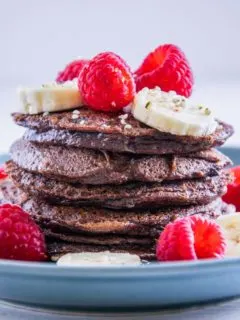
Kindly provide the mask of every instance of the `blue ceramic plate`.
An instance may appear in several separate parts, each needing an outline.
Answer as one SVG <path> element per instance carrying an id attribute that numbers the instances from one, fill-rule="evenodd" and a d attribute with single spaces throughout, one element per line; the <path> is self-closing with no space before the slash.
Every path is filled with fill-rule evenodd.
<path id="1" fill-rule="evenodd" d="M 124 308 L 157 308 L 175 305 L 190 304 L 234 297 L 240 295 L 240 259 L 208 260 L 203 260 L 196 262 L 154 263 L 132 267 L 82 267 L 77 268 L 59 267 L 51 263 L 29 263 L 0 260 L 0 299 L 31 305 L 59 308 L 90 309 L 105 308 L 109 309 Z M 235 164 L 240 163 L 240 149 L 225 149 L 224 151 L 232 158 Z"/>

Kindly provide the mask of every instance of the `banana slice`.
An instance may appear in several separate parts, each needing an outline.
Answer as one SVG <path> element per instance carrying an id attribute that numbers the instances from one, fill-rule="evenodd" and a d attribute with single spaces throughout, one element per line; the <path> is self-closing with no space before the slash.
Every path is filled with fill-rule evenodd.
<path id="1" fill-rule="evenodd" d="M 232 214 L 224 215 L 217 218 L 217 223 L 222 227 L 226 241 L 227 246 L 225 255 L 228 256 L 240 256 L 240 213 L 234 213 Z"/>
<path id="2" fill-rule="evenodd" d="M 202 136 L 211 134 L 216 130 L 217 124 L 210 109 L 207 108 L 200 105 L 191 106 L 186 98 L 177 94 L 173 91 L 168 92 L 164 92 L 158 87 L 153 89 L 145 88 L 139 91 L 135 97 L 132 108 L 132 113 L 135 118 L 143 123 L 160 131 L 178 135 Z"/>
<path id="3" fill-rule="evenodd" d="M 95 253 L 91 252 L 75 253 L 69 253 L 64 255 L 57 261 L 57 265 L 62 266 L 79 266 L 88 265 L 97 266 L 102 265 L 106 266 L 111 265 L 137 265 L 141 263 L 139 256 L 127 253 L 112 253 L 108 251 L 103 251 L 105 252 L 99 252 Z"/>
<path id="4" fill-rule="evenodd" d="M 18 94 L 20 101 L 20 106 L 17 111 L 21 113 L 28 114 L 37 114 L 47 112 L 54 112 L 77 108 L 83 104 L 82 98 L 78 88 L 76 80 L 72 80 L 61 84 L 57 83 L 51 83 L 43 85 L 38 88 L 18 88 Z"/>

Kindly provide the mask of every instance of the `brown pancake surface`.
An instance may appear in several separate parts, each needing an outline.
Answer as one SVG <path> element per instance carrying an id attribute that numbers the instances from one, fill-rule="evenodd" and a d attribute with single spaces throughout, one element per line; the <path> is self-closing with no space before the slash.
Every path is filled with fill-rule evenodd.
<path id="1" fill-rule="evenodd" d="M 174 205 L 205 204 L 214 200 L 225 193 L 227 184 L 232 181 L 232 177 L 228 173 L 223 173 L 218 176 L 201 179 L 165 182 L 159 183 L 150 183 L 146 184 L 140 183 L 132 183 L 120 185 L 97 185 L 99 186 L 76 184 L 71 184 L 50 179 L 38 174 L 33 174 L 22 169 L 11 161 L 6 163 L 6 170 L 9 175 L 16 185 L 26 192 L 38 197 L 47 199 L 54 203 L 60 203 L 68 205 L 94 205 L 98 206 L 118 209 L 125 208 L 146 207 L 150 206 L 155 207 Z"/>
<path id="2" fill-rule="evenodd" d="M 229 125 L 219 121 L 216 131 L 212 135 L 198 137 L 190 136 L 178 136 L 156 130 L 147 126 L 135 119 L 129 114 L 127 119 L 122 121 L 121 115 L 97 112 L 86 108 L 79 108 L 79 119 L 72 119 L 72 111 L 55 113 L 35 115 L 13 114 L 14 121 L 19 125 L 32 129 L 26 133 L 25 138 L 26 140 L 50 144 L 54 144 L 97 149 L 108 150 L 114 152 L 125 152 L 151 154 L 178 154 L 197 151 L 221 145 L 233 134 L 233 128 Z"/>
<path id="3" fill-rule="evenodd" d="M 69 206 L 53 205 L 43 200 L 34 198 L 15 187 L 10 180 L 2 189 L 5 200 L 19 205 L 34 218 L 36 222 L 46 229 L 62 231 L 67 233 L 94 234 L 125 234 L 137 236 L 146 236 L 157 237 L 165 225 L 179 217 L 188 216 L 196 214 L 202 215 L 206 217 L 216 219 L 219 215 L 234 212 L 234 206 L 225 204 L 220 198 L 206 205 L 196 206 L 187 206 L 179 208 L 173 207 L 158 209 L 151 209 L 128 211 L 130 210 L 115 210 L 91 207 L 73 207 Z"/>
<path id="4" fill-rule="evenodd" d="M 73 252 L 97 252 L 107 250 L 114 252 L 127 252 L 139 255 L 142 259 L 151 260 L 155 258 L 155 241 L 166 224 L 180 217 L 199 214 L 205 217 L 214 219 L 222 214 L 235 212 L 233 206 L 226 205 L 220 198 L 207 205 L 160 209 L 137 211 L 118 211 L 105 209 L 86 207 L 81 208 L 51 205 L 45 201 L 33 198 L 19 189 L 9 180 L 0 186 L 3 193 L 5 201 L 10 201 L 19 205 L 34 218 L 43 230 L 47 240 L 49 256 L 54 260 L 58 259 L 62 254 Z"/>
<path id="5" fill-rule="evenodd" d="M 19 140 L 12 144 L 10 152 L 12 160 L 20 167 L 34 173 L 39 173 L 45 176 L 58 180 L 72 183 L 93 184 L 121 184 L 131 181 L 154 182 L 160 182 L 164 180 L 173 180 L 197 178 L 218 175 L 223 168 L 231 164 L 230 159 L 214 149 L 193 153 L 183 156 L 167 155 L 169 156 L 157 155 L 148 156 L 144 155 L 117 154 L 88 149 L 68 147 L 39 145 L 23 140 Z"/>

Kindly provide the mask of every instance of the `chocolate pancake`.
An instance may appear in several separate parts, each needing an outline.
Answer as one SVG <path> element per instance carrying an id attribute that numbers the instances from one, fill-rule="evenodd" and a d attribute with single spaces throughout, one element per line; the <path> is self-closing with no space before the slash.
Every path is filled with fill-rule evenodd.
<path id="1" fill-rule="evenodd" d="M 93 252 L 106 251 L 124 253 L 136 254 L 142 259 L 147 261 L 156 260 L 155 253 L 155 247 L 148 248 L 134 245 L 126 245 L 120 248 L 114 246 L 94 245 L 79 244 L 73 243 L 63 242 L 55 242 L 48 238 L 47 242 L 48 254 L 52 261 L 56 261 L 63 255 L 69 253 Z"/>
<path id="2" fill-rule="evenodd" d="M 39 173 L 56 180 L 73 183 L 92 184 L 121 184 L 131 181 L 154 182 L 160 182 L 164 180 L 172 180 L 198 178 L 202 177 L 218 175 L 222 169 L 231 163 L 230 159 L 219 152 L 213 149 L 190 154 L 182 156 L 167 155 L 169 156 L 157 155 L 150 156 L 123 154 L 116 154 L 87 149 L 80 149 L 69 147 L 38 145 L 22 140 L 18 140 L 12 146 L 10 151 L 12 160 L 20 167 L 34 173 Z"/>
<path id="3" fill-rule="evenodd" d="M 149 237 L 133 237 L 133 236 L 105 234 L 101 235 L 94 235 L 71 233 L 62 232 L 59 230 L 53 229 L 48 229 L 42 228 L 43 231 L 46 237 L 53 239 L 58 240 L 64 241 L 72 243 L 87 244 L 98 245 L 119 246 L 120 248 L 125 245 L 139 245 L 147 247 L 153 247 L 156 239 Z"/>
<path id="4" fill-rule="evenodd" d="M 139 255 L 144 260 L 155 260 L 155 240 L 167 223 L 179 217 L 196 214 L 200 214 L 213 219 L 222 214 L 234 212 L 233 206 L 226 205 L 219 199 L 205 206 L 195 206 L 157 210 L 137 211 L 133 212 L 129 211 L 113 211 L 108 209 L 84 208 L 80 208 L 61 206 L 54 206 L 41 200 L 32 198 L 19 189 L 14 186 L 11 181 L 6 181 L 1 187 L 5 200 L 21 205 L 24 210 L 30 213 L 35 220 L 42 228 L 46 236 L 48 247 L 48 253 L 52 260 L 57 260 L 62 254 L 73 252 L 96 252 L 108 250 L 114 252 L 127 252 Z"/>
<path id="5" fill-rule="evenodd" d="M 72 119 L 72 112 L 64 112 L 54 113 L 47 115 L 27 115 L 15 113 L 13 117 L 17 124 L 31 129 L 25 134 L 24 139 L 41 143 L 97 149 L 106 150 L 114 152 L 126 152 L 148 154 L 179 154 L 193 152 L 203 150 L 222 145 L 233 133 L 233 127 L 220 121 L 215 132 L 211 135 L 198 137 L 188 136 L 178 136 L 161 132 L 155 129 L 151 128 L 136 120 L 129 114 L 127 119 L 122 119 L 121 115 L 115 115 L 107 113 L 96 112 L 86 108 L 79 108 L 79 119 Z"/>
<path id="6" fill-rule="evenodd" d="M 187 206 L 179 208 L 171 207 L 160 209 L 156 209 L 136 210 L 132 211 L 126 210 L 114 210 L 89 207 L 75 207 L 55 205 L 50 204 L 45 201 L 35 198 L 33 198 L 17 188 L 9 181 L 2 189 L 5 200 L 22 206 L 24 210 L 30 213 L 37 223 L 46 229 L 55 230 L 67 233 L 92 234 L 126 234 L 134 236 L 147 236 L 156 237 L 167 224 L 177 218 L 197 214 L 203 215 L 207 217 L 215 219 L 222 214 L 235 212 L 234 206 L 225 204 L 220 198 L 207 205 L 196 206 Z"/>
<path id="7" fill-rule="evenodd" d="M 36 222 L 44 228 L 48 228 L 52 230 L 58 230 L 69 233 L 94 234 L 126 234 L 129 236 L 146 236 L 157 237 L 168 223 L 180 217 L 198 214 L 203 215 L 206 217 L 215 219 L 222 214 L 234 212 L 234 207 L 224 204 L 220 199 L 216 200 L 208 205 L 183 207 L 179 209 L 175 208 L 139 211 L 115 211 L 108 209 L 87 208 L 89 207 L 77 208 L 66 206 L 55 206 L 42 201 L 31 199 L 23 204 L 23 208 L 32 215 Z"/>
<path id="8" fill-rule="evenodd" d="M 201 179 L 153 183 L 144 184 L 139 182 L 120 185 L 101 185 L 97 186 L 77 184 L 71 184 L 50 179 L 38 174 L 30 173 L 18 167 L 14 162 L 10 161 L 6 165 L 6 171 L 17 186 L 26 192 L 34 196 L 47 199 L 53 203 L 61 203 L 67 205 L 91 205 L 116 209 L 127 208 L 141 208 L 179 205 L 202 204 L 206 204 L 214 200 L 218 197 L 223 195 L 226 191 L 226 185 L 232 181 L 232 176 L 224 172 L 219 176 L 205 178 Z"/>
<path id="9" fill-rule="evenodd" d="M 0 184 L 0 193 L 1 201 L 5 203 L 7 202 L 8 203 L 16 204 L 20 206 L 21 206 L 26 202 L 29 200 L 29 195 L 25 193 L 14 185 L 12 181 L 10 179 L 6 179 L 3 183 Z"/>
<path id="10" fill-rule="evenodd" d="M 197 214 L 205 215 L 211 218 L 216 218 L 221 214 L 234 212 L 234 206 L 224 204 L 220 198 L 207 205 L 197 206 L 189 206 L 178 208 L 172 207 L 161 209 L 138 211 L 114 211 L 109 209 L 105 209 L 89 207 L 83 207 L 79 208 L 67 206 L 58 206 L 49 204 L 45 201 L 33 198 L 18 189 L 10 182 L 2 190 L 6 200 L 21 205 L 26 211 L 30 213 L 35 220 L 45 228 L 55 229 L 56 228 L 69 232 L 92 233 L 113 233 L 122 234 L 126 233 L 134 235 L 149 235 L 154 236 L 158 234 L 160 230 L 164 228 L 166 224 L 179 217 Z"/>
<path id="11" fill-rule="evenodd" d="M 86 233 L 80 234 L 76 234 L 62 233 L 60 228 L 57 231 L 56 226 L 54 228 L 50 229 L 43 228 L 48 246 L 48 254 L 51 259 L 55 261 L 63 254 L 71 252 L 96 252 L 108 250 L 112 252 L 127 252 L 136 254 L 145 259 L 152 260 L 155 258 L 154 247 L 155 242 L 154 238 L 144 237 L 134 237 L 119 236 L 112 234 L 107 234 L 103 235 L 99 234 L 95 234 L 95 236 L 90 236 L 91 233 L 87 235 Z M 20 190 L 15 188 L 15 187 L 9 180 L 5 183 L 0 185 L 0 190 L 3 191 L 4 197 L 3 201 L 15 203 L 22 206 L 26 211 L 30 204 L 27 196 Z M 27 203 L 27 207 L 23 206 Z"/>

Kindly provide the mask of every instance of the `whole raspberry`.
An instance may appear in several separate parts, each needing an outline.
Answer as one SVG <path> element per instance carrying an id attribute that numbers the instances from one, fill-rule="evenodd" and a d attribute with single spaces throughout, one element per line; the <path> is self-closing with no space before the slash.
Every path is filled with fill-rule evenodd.
<path id="1" fill-rule="evenodd" d="M 170 44 L 165 44 L 157 48 L 152 52 L 148 54 L 139 68 L 135 72 L 135 79 L 137 88 L 137 92 L 138 91 L 145 87 L 152 88 L 159 86 L 162 90 L 167 92 L 172 90 L 181 95 L 188 97 L 191 95 L 194 81 L 192 72 L 189 64 L 184 53 L 177 46 Z"/>
<path id="2" fill-rule="evenodd" d="M 234 182 L 227 185 L 227 192 L 222 198 L 224 202 L 235 205 L 237 211 L 240 211 L 240 166 L 236 166 L 238 167 L 231 168 L 230 171 L 233 174 L 234 178 Z"/>
<path id="3" fill-rule="evenodd" d="M 104 52 L 106 53 L 101 53 L 96 56 L 87 64 L 84 67 L 78 78 L 78 85 L 84 101 L 86 105 L 95 110 L 115 112 L 119 111 L 133 100 L 135 93 L 135 85 L 133 77 L 129 67 L 121 57 L 111 52 Z"/>
<path id="4" fill-rule="evenodd" d="M 78 77 L 83 67 L 88 61 L 89 60 L 81 59 L 79 60 L 77 60 L 73 61 L 66 66 L 64 70 L 59 72 L 57 78 L 56 77 L 56 82 L 61 83 L 70 80 L 72 80 Z"/>
<path id="5" fill-rule="evenodd" d="M 0 259 L 8 259 L 30 261 L 42 261 L 47 259 L 46 252 L 45 242 L 43 234 L 39 228 L 30 217 L 30 216 L 19 207 L 15 205 L 8 204 L 0 205 Z"/>
<path id="6" fill-rule="evenodd" d="M 169 223 L 161 234 L 157 243 L 156 255 L 158 260 L 163 261 L 190 260 L 209 258 L 219 258 L 224 256 L 226 244 L 221 228 L 218 224 L 211 220 L 195 215 L 195 216 L 180 218 L 171 223 Z"/>
<path id="7" fill-rule="evenodd" d="M 6 179 L 7 178 L 7 174 L 4 169 L 4 167 L 0 167 L 0 180 Z"/>

